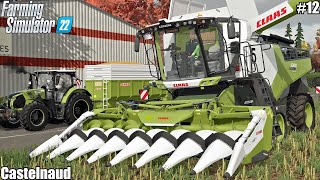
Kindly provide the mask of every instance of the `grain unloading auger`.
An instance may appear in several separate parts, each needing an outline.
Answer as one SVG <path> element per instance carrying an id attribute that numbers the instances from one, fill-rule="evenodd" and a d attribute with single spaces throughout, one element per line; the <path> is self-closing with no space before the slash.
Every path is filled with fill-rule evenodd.
<path id="1" fill-rule="evenodd" d="M 47 157 L 52 158 L 73 150 L 67 158 L 68 162 L 89 153 L 93 153 L 87 161 L 92 163 L 114 152 L 119 152 L 107 165 L 113 166 L 134 155 L 143 153 L 139 160 L 133 165 L 132 169 L 139 168 L 160 156 L 169 155 L 168 159 L 161 168 L 162 171 L 168 170 L 188 158 L 202 156 L 190 173 L 195 174 L 200 172 L 212 164 L 222 159 L 229 159 L 229 163 L 225 174 L 226 178 L 232 176 L 241 163 L 245 164 L 262 160 L 267 158 L 274 142 L 282 140 L 286 133 L 287 123 L 299 130 L 308 130 L 314 127 L 315 116 L 313 102 L 307 91 L 308 87 L 305 76 L 311 69 L 311 62 L 308 52 L 290 47 L 291 41 L 275 35 L 266 36 L 262 35 L 256 36 L 250 30 L 258 31 L 284 19 L 295 13 L 293 9 L 298 1 L 289 1 L 284 3 L 252 20 L 241 19 L 241 13 L 237 12 L 231 14 L 224 8 L 205 11 L 200 14 L 191 14 L 180 16 L 171 20 L 160 20 L 157 24 L 144 28 L 137 33 L 136 50 L 139 51 L 139 39 L 152 40 L 152 44 L 144 44 L 150 61 L 157 67 L 157 80 L 150 83 L 150 86 L 168 91 L 166 97 L 159 100 L 139 101 L 119 101 L 116 108 L 111 108 L 85 113 L 71 126 L 61 134 L 53 137 L 32 152 L 31 157 L 53 150 Z M 246 5 L 252 5 L 252 1 L 246 0 Z M 238 1 L 228 0 L 228 5 Z"/>

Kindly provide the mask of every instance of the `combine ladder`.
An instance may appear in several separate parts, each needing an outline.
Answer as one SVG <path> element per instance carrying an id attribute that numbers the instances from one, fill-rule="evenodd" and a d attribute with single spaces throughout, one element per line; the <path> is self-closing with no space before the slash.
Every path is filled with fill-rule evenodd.
<path id="1" fill-rule="evenodd" d="M 108 90 L 107 92 L 108 81 L 107 80 L 103 80 L 103 96 L 102 105 L 103 109 L 107 109 L 108 107 Z"/>
<path id="2" fill-rule="evenodd" d="M 281 131 L 279 123 L 275 120 L 276 118 L 276 111 L 275 106 L 273 102 L 269 92 L 267 88 L 266 83 L 265 84 L 264 80 L 268 81 L 268 79 L 260 78 L 257 81 L 259 82 L 255 85 L 260 86 L 255 88 L 259 88 L 257 89 L 261 90 L 262 95 L 263 99 L 262 97 L 263 102 L 260 102 L 260 104 L 264 103 L 269 106 L 272 107 L 274 113 L 273 117 L 274 121 L 273 128 L 273 137 L 278 137 L 276 136 L 282 135 L 282 131 Z"/>

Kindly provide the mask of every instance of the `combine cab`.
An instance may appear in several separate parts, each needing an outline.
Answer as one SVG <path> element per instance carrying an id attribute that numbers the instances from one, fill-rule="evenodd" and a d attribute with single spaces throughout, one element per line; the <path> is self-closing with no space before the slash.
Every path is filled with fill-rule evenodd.
<path id="1" fill-rule="evenodd" d="M 315 113 L 312 98 L 307 94 L 308 86 L 305 76 L 311 69 L 311 62 L 308 52 L 298 49 L 291 48 L 289 40 L 274 35 L 268 36 L 251 36 L 250 24 L 246 21 L 232 17 L 224 11 L 211 10 L 200 14 L 194 14 L 182 16 L 176 20 L 161 20 L 156 24 L 138 31 L 134 50 L 139 51 L 140 39 L 152 41 L 153 45 L 145 44 L 150 63 L 155 64 L 157 71 L 157 80 L 150 83 L 150 87 L 154 87 L 167 91 L 166 97 L 159 100 L 154 100 L 135 102 L 119 101 L 116 108 L 85 113 L 71 126 L 61 134 L 53 137 L 31 152 L 30 156 L 34 157 L 55 148 L 47 157 L 52 158 L 69 151 L 74 150 L 66 159 L 71 161 L 87 153 L 95 151 L 93 155 L 88 159 L 88 163 L 92 163 L 109 154 L 120 151 L 107 165 L 114 166 L 135 154 L 144 153 L 132 168 L 138 168 L 161 156 L 170 155 L 160 170 L 164 171 L 193 156 L 202 156 L 191 171 L 191 175 L 198 173 L 217 161 L 224 159 L 230 159 L 225 176 L 229 177 L 233 175 L 240 164 L 245 164 L 262 160 L 268 157 L 268 153 L 276 141 L 280 141 L 285 137 L 288 123 L 294 129 L 307 131 L 315 127 Z M 281 5 L 290 8 L 290 4 L 286 2 Z M 152 57 L 149 52 L 155 52 Z M 78 128 L 82 124 L 82 131 Z"/>

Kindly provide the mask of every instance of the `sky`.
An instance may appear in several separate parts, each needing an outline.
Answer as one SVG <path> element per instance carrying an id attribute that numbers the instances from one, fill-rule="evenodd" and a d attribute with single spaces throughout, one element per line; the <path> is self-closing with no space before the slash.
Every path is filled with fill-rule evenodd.
<path id="1" fill-rule="evenodd" d="M 292 35 L 295 35 L 298 23 L 299 22 L 303 23 L 302 24 L 302 28 L 304 29 L 304 36 L 305 40 L 311 44 L 315 43 L 316 30 L 320 29 L 320 16 L 318 15 L 297 15 L 263 32 L 263 34 L 269 35 L 270 33 L 279 35 L 284 37 L 287 24 L 290 23 L 292 28 Z M 285 1 L 286 0 L 253 0 L 257 3 L 256 4 L 259 14 L 261 14 L 266 11 Z M 206 2 L 207 4 L 207 9 L 209 9 L 221 7 L 225 7 L 227 5 L 226 4 L 225 0 L 196 0 L 194 1 Z"/>

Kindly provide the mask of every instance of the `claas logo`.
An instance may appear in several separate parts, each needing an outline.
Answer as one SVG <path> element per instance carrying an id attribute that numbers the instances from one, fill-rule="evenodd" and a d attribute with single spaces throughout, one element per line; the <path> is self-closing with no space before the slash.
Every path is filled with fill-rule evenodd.
<path id="1" fill-rule="evenodd" d="M 174 87 L 188 87 L 190 85 L 187 83 L 180 83 L 176 84 L 173 84 Z"/>
<path id="2" fill-rule="evenodd" d="M 169 118 L 167 117 L 158 117 L 158 120 L 163 120 L 161 121 L 165 120 L 169 120 Z"/>
<path id="3" fill-rule="evenodd" d="M 257 28 L 259 28 L 267 24 L 272 22 L 278 18 L 286 14 L 287 13 L 287 9 L 288 8 L 284 7 L 282 9 L 275 12 L 262 19 L 261 18 L 258 22 L 257 20 Z"/>

